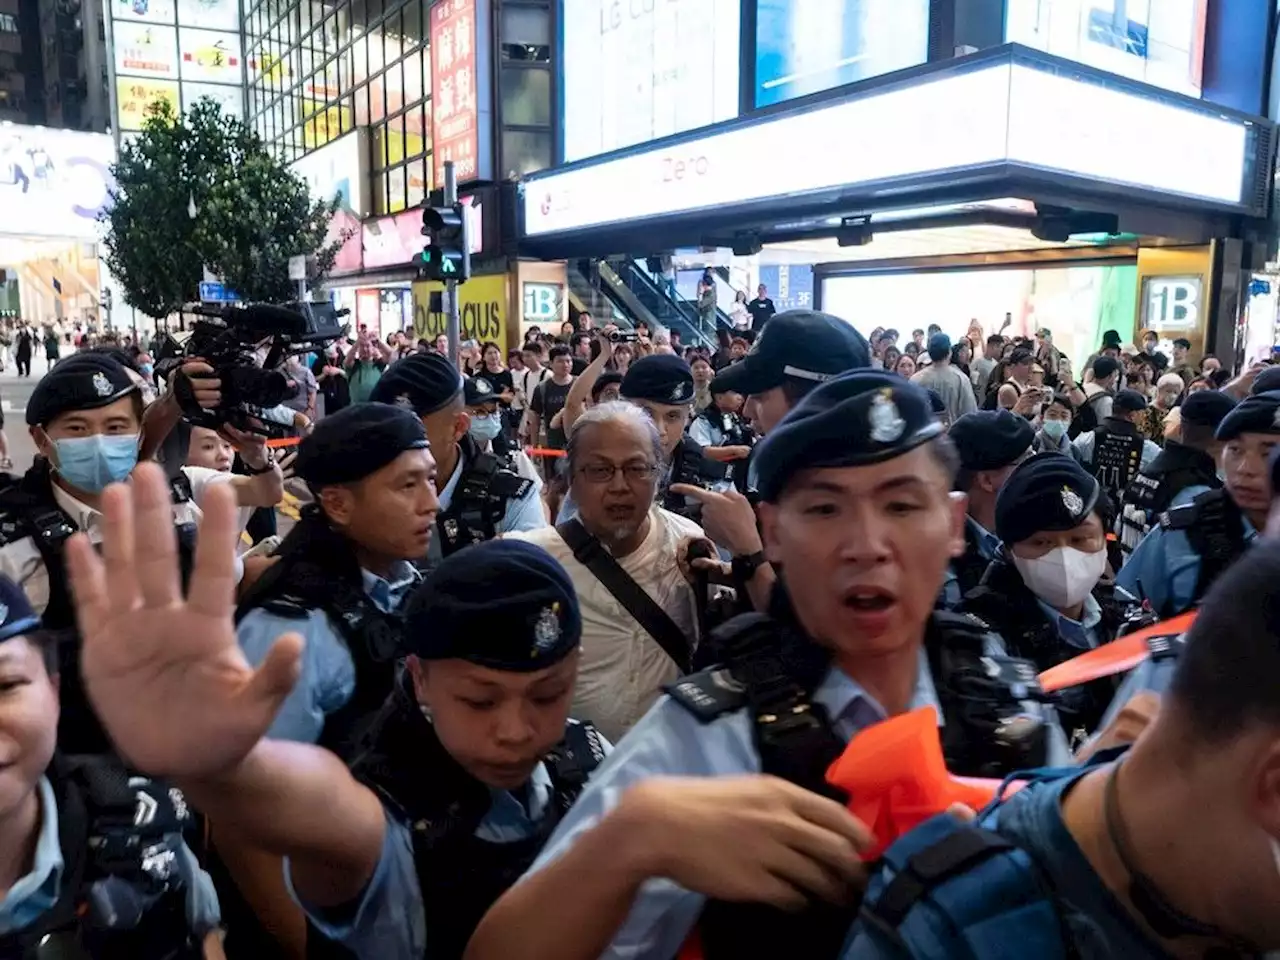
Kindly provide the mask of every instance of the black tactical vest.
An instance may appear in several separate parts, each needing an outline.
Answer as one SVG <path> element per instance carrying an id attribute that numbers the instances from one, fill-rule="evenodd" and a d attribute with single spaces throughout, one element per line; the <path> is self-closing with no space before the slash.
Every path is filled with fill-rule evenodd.
<path id="1" fill-rule="evenodd" d="M 751 445 L 752 440 L 752 432 L 740 414 L 722 412 L 713 405 L 700 412 L 699 417 L 705 421 L 714 429 L 720 432 L 722 438 L 719 445 L 726 446 Z"/>
<path id="2" fill-rule="evenodd" d="M 318 743 L 349 763 L 362 748 L 364 739 L 395 685 L 396 665 L 402 649 L 403 619 L 400 610 L 384 614 L 366 595 L 360 568 L 349 540 L 333 530 L 318 509 L 311 504 L 275 552 L 279 558 L 243 597 L 236 611 L 237 624 L 253 609 L 262 608 L 281 617 L 304 618 L 311 610 L 322 610 L 346 644 L 355 669 L 355 688 L 347 704 L 327 716 Z"/>
<path id="3" fill-rule="evenodd" d="M 462 473 L 452 495 L 449 508 L 436 517 L 442 557 L 448 556 L 464 547 L 494 539 L 511 501 L 524 497 L 532 487 L 533 481 L 520 475 L 510 463 L 493 453 L 483 452 L 471 435 L 465 435 L 458 441 Z"/>
<path id="4" fill-rule="evenodd" d="M 113 757 L 66 757 L 58 755 L 47 772 L 58 806 L 58 833 L 64 864 L 60 896 L 54 905 L 27 928 L 0 937 L 0 960 L 194 960 L 203 956 L 203 931 L 192 931 L 186 917 L 186 896 L 192 881 L 180 853 L 180 836 L 192 818 L 180 793 L 148 778 L 132 778 Z"/>
<path id="5" fill-rule="evenodd" d="M 985 573 L 990 561 L 981 554 L 979 535 L 975 522 L 966 519 L 963 532 L 965 548 L 963 553 L 952 561 L 951 569 L 957 580 L 961 597 L 977 586 Z"/>
<path id="6" fill-rule="evenodd" d="M 1089 468 L 1112 500 L 1116 501 L 1140 471 L 1145 439 L 1133 424 L 1109 418 L 1093 431 L 1094 440 Z"/>
<path id="7" fill-rule="evenodd" d="M 1126 554 L 1135 549 L 1142 539 L 1157 523 L 1160 515 L 1168 510 L 1175 497 L 1183 490 L 1193 486 L 1206 486 L 1214 490 L 1222 487 L 1213 458 L 1203 451 L 1169 440 L 1161 452 L 1146 469 L 1137 474 L 1124 493 L 1118 531 L 1122 548 Z"/>
<path id="8" fill-rule="evenodd" d="M 978 616 L 1003 638 L 1008 655 L 1032 662 L 1038 674 L 1076 656 L 1083 651 L 1064 642 L 1014 566 L 1001 560 L 994 560 L 980 585 L 966 595 L 957 611 Z M 1112 701 L 1117 687 L 1117 678 L 1104 678 L 1058 692 L 1055 705 L 1063 726 L 1075 743 L 1093 732 Z M 1100 645 L 1115 640 L 1124 625 L 1141 612 L 1140 604 L 1119 599 L 1112 583 L 1096 585 L 1091 594 L 1100 607 L 1101 619 L 1094 629 Z"/>
<path id="9" fill-rule="evenodd" d="M 81 678 L 79 658 L 80 646 L 64 556 L 65 543 L 78 529 L 74 520 L 61 509 L 54 498 L 49 463 L 40 456 L 22 477 L 0 474 L 0 550 L 29 537 L 39 552 L 48 577 L 48 602 L 40 617 L 43 628 L 63 633 L 63 641 L 59 646 L 60 697 L 61 707 L 58 736 L 59 748 L 78 755 L 110 752 L 110 743 L 87 699 Z M 193 523 L 177 526 L 179 559 L 184 587 L 189 577 L 194 554 L 195 528 Z M 172 500 L 177 505 L 192 499 L 191 485 L 184 473 L 170 479 Z"/>
<path id="10" fill-rule="evenodd" d="M 1190 545 L 1200 558 L 1198 578 L 1194 593 L 1189 604 L 1181 609 L 1168 608 L 1158 612 L 1162 619 L 1175 616 L 1198 603 L 1221 573 L 1245 552 L 1248 545 L 1243 514 L 1225 489 L 1219 488 L 1199 494 L 1188 504 L 1176 507 L 1161 516 L 1160 523 L 1162 529 L 1183 531 L 1187 537 Z"/>
<path id="11" fill-rule="evenodd" d="M 825 781 L 826 770 L 848 745 L 836 733 L 823 707 L 813 701 L 813 693 L 831 665 L 828 654 L 801 633 L 783 590 L 777 590 L 770 615 L 745 614 L 720 627 L 715 642 L 726 652 L 726 664 L 681 679 L 667 689 L 672 698 L 704 723 L 743 708 L 753 719 L 753 738 L 764 772 L 844 803 L 848 798 Z M 940 731 L 949 770 L 957 774 L 990 777 L 1044 764 L 1048 733 L 1041 719 L 1027 715 L 1016 695 L 1036 688 L 1034 667 L 1022 661 L 985 657 L 986 626 L 969 617 L 936 612 L 926 634 L 925 648 L 945 722 Z M 735 960 L 739 958 L 836 957 L 857 911 L 857 904 L 841 907 L 814 902 L 797 914 L 762 905 L 709 901 L 698 926 L 706 960 Z"/>
<path id="12" fill-rule="evenodd" d="M 466 772 L 442 747 L 431 723 L 423 716 L 406 677 L 379 720 L 370 750 L 352 766 L 355 776 L 376 791 L 400 821 L 410 826 L 426 924 L 430 960 L 460 960 L 470 937 L 489 908 L 529 868 L 604 756 L 601 739 L 591 726 L 569 721 L 563 742 L 544 760 L 554 793 L 534 835 L 518 841 L 497 844 L 474 836 L 492 804 L 489 788 Z M 309 937 L 308 957 L 338 957 L 331 945 L 320 943 Z"/>

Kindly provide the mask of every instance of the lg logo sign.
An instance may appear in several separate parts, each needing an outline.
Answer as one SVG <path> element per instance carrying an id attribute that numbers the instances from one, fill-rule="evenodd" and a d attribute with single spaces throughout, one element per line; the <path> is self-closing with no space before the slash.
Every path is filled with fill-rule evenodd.
<path id="1" fill-rule="evenodd" d="M 1159 332 L 1163 330 L 1185 330 L 1198 326 L 1204 280 L 1199 276 L 1148 277 L 1145 282 L 1144 313 L 1144 327 Z"/>

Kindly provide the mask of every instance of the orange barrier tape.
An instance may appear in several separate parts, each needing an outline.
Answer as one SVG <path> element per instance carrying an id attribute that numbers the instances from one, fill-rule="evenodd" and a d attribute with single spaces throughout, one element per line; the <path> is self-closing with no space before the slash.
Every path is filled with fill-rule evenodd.
<path id="1" fill-rule="evenodd" d="M 566 456 L 566 451 L 548 448 L 526 447 L 524 451 L 528 456 L 541 456 L 546 457 L 561 458 Z"/>
<path id="2" fill-rule="evenodd" d="M 270 439 L 266 441 L 266 446 L 273 449 L 284 448 L 298 445 L 301 441 L 301 437 L 287 437 L 285 438 Z"/>
<path id="3" fill-rule="evenodd" d="M 1148 643 L 1153 637 L 1176 637 L 1186 632 L 1194 622 L 1197 614 L 1194 610 L 1142 629 L 1096 648 L 1049 669 L 1039 675 L 1040 684 L 1046 692 L 1053 692 L 1131 670 L 1144 661 L 1150 653 Z"/>

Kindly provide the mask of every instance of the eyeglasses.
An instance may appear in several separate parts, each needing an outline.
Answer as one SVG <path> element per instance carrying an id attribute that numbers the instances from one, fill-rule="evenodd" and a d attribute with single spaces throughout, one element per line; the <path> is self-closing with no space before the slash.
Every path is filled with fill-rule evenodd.
<path id="1" fill-rule="evenodd" d="M 611 482 L 616 473 L 620 471 L 629 483 L 640 483 L 652 480 L 657 471 L 657 466 L 647 463 L 631 463 L 619 467 L 612 464 L 594 463 L 583 467 L 578 471 L 588 482 L 602 485 Z"/>

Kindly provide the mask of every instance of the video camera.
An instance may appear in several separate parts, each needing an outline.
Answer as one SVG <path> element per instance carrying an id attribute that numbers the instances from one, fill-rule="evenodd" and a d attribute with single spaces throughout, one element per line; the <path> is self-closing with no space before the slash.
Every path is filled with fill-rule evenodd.
<path id="1" fill-rule="evenodd" d="M 156 375 L 175 378 L 174 391 L 185 420 L 193 425 L 216 429 L 225 425 L 275 438 L 290 434 L 292 424 L 270 418 L 269 410 L 280 405 L 297 391 L 281 367 L 287 357 L 307 353 L 347 336 L 348 327 L 337 322 L 350 311 L 338 311 L 329 303 L 294 302 L 281 305 L 256 304 L 197 307 L 194 311 L 200 318 L 183 342 L 167 333 L 156 358 Z M 209 364 L 220 381 L 221 403 L 209 410 L 198 406 L 190 379 L 178 372 L 184 363 L 197 358 Z M 266 357 L 259 364 L 259 350 L 266 344 Z"/>

